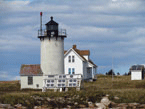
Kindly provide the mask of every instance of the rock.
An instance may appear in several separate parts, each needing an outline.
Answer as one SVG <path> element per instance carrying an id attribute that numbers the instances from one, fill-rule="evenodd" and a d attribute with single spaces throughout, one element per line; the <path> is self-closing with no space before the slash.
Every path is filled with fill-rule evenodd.
<path id="1" fill-rule="evenodd" d="M 115 100 L 119 100 L 120 98 L 116 96 L 114 98 Z"/>
<path id="2" fill-rule="evenodd" d="M 81 108 L 85 108 L 86 106 L 82 104 L 80 104 L 79 107 Z"/>
<path id="3" fill-rule="evenodd" d="M 106 109 L 106 106 L 102 103 L 95 103 L 95 104 L 98 108 L 96 109 Z"/>
<path id="4" fill-rule="evenodd" d="M 107 108 L 111 102 L 108 97 L 110 95 L 107 95 L 101 99 L 101 103 L 105 105 Z"/>
<path id="5" fill-rule="evenodd" d="M 118 104 L 114 102 L 111 102 L 109 106 L 109 108 L 112 108 L 117 107 Z"/>
<path id="6" fill-rule="evenodd" d="M 138 103 L 130 103 L 127 105 L 132 106 L 136 106 L 140 104 Z"/>
<path id="7" fill-rule="evenodd" d="M 126 109 L 128 106 L 126 103 L 120 103 L 120 105 L 119 103 L 117 107 L 121 107 Z"/>
<path id="8" fill-rule="evenodd" d="M 41 106 L 34 106 L 34 109 L 41 109 Z"/>
<path id="9" fill-rule="evenodd" d="M 92 108 L 94 107 L 94 104 L 93 103 L 89 101 L 88 104 L 89 107 Z"/>
<path id="10" fill-rule="evenodd" d="M 69 108 L 71 108 L 71 106 L 69 105 L 66 106 Z"/>
<path id="11" fill-rule="evenodd" d="M 9 104 L 0 104 L 0 108 L 8 108 L 12 106 Z"/>
<path id="12" fill-rule="evenodd" d="M 48 102 L 51 101 L 51 100 L 48 96 L 46 99 Z"/>
<path id="13" fill-rule="evenodd" d="M 26 109 L 28 108 L 23 106 L 19 109 Z"/>
<path id="14" fill-rule="evenodd" d="M 74 105 L 78 105 L 77 101 L 76 103 L 75 101 Z"/>
<path id="15" fill-rule="evenodd" d="M 18 108 L 22 107 L 22 104 L 18 104 L 14 105 L 14 107 Z"/>
<path id="16" fill-rule="evenodd" d="M 141 108 L 145 108 L 145 104 L 142 104 L 137 107 Z"/>

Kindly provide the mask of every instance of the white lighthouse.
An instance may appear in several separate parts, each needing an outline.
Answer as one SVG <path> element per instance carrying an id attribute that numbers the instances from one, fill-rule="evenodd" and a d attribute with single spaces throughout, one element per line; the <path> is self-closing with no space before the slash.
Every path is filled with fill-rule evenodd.
<path id="1" fill-rule="evenodd" d="M 43 32 L 40 28 L 40 34 L 38 34 L 38 38 L 40 38 L 41 46 L 41 69 L 43 73 L 43 75 L 49 75 L 64 74 L 64 38 L 66 38 L 66 30 L 63 30 L 59 31 L 58 27 L 58 23 L 56 23 L 53 19 L 53 17 L 51 17 L 51 19 L 48 23 L 44 24 L 46 25 L 46 30 L 43 30 Z"/>
<path id="2" fill-rule="evenodd" d="M 82 75 L 76 74 L 78 75 L 71 75 L 67 74 L 67 76 L 64 72 L 64 38 L 66 38 L 66 31 L 67 30 L 63 29 L 60 30 L 58 26 L 60 25 L 54 21 L 53 18 L 52 16 L 49 22 L 45 24 L 46 28 L 45 30 L 42 30 L 42 24 L 41 22 L 40 29 L 38 32 L 38 38 L 40 39 L 41 45 L 41 65 L 40 65 L 42 73 L 43 73 L 43 79 L 42 77 L 43 83 L 42 90 L 43 92 L 47 90 L 45 89 L 58 89 L 62 90 L 62 88 L 68 89 L 66 88 L 70 87 L 74 87 L 79 88 L 81 83 L 81 79 Z M 42 11 L 40 14 L 41 21 L 42 23 Z"/>

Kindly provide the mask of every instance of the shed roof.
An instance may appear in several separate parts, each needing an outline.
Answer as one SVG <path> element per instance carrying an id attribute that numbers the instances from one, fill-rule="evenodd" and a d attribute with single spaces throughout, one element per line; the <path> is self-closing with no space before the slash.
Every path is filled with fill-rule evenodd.
<path id="1" fill-rule="evenodd" d="M 39 64 L 29 65 L 22 64 L 21 66 L 20 73 L 21 77 L 23 75 L 35 75 L 33 76 L 42 75 L 43 74 Z"/>
<path id="2" fill-rule="evenodd" d="M 131 66 L 130 70 L 144 70 L 144 65 L 134 65 L 132 66 Z"/>

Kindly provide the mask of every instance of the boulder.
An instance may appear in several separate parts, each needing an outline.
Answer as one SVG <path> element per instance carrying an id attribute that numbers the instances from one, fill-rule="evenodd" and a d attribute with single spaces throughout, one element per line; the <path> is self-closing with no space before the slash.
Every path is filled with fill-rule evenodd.
<path id="1" fill-rule="evenodd" d="M 107 95 L 101 99 L 101 103 L 105 105 L 107 108 L 109 106 L 111 102 L 108 97 L 110 95 Z"/>
<path id="2" fill-rule="evenodd" d="M 120 98 L 116 96 L 114 98 L 115 100 L 119 100 Z"/>
<path id="3" fill-rule="evenodd" d="M 102 103 L 95 103 L 95 104 L 97 107 L 97 109 L 106 109 L 106 106 Z"/>
<path id="4" fill-rule="evenodd" d="M 94 104 L 90 101 L 89 100 L 88 105 L 91 109 L 92 108 L 94 107 Z"/>

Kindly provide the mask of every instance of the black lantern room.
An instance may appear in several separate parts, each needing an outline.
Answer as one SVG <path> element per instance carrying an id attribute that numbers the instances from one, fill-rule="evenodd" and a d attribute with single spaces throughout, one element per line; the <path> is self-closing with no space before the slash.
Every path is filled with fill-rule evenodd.
<path id="1" fill-rule="evenodd" d="M 62 39 L 66 37 L 66 30 L 64 29 L 59 30 L 58 26 L 59 24 L 53 20 L 53 19 L 52 15 L 50 18 L 52 19 L 47 23 L 45 24 L 46 28 L 46 30 L 41 30 L 43 29 L 38 30 L 38 38 L 42 39 L 43 38 L 44 40 L 44 37 L 49 37 L 49 39 L 52 37 L 56 37 L 56 39 L 59 37 L 63 38 Z M 39 34 L 40 33 L 42 34 Z"/>
<path id="2" fill-rule="evenodd" d="M 57 24 L 54 20 L 53 22 L 53 17 L 51 17 L 51 20 L 47 23 L 45 24 L 46 26 L 47 35 L 51 37 L 58 37 L 58 22 Z"/>

